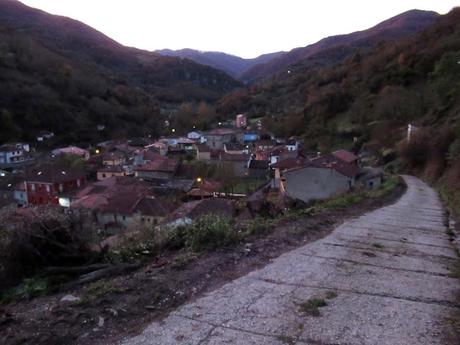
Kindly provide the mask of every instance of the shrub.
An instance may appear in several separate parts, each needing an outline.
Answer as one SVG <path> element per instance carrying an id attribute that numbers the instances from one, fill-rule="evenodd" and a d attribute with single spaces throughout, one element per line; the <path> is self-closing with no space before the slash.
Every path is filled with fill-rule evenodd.
<path id="1" fill-rule="evenodd" d="M 221 247 L 227 246 L 238 242 L 240 238 L 239 234 L 230 218 L 222 217 L 214 215 L 205 215 L 186 228 L 185 241 L 186 246 L 193 251 L 197 252 L 211 250 Z"/>

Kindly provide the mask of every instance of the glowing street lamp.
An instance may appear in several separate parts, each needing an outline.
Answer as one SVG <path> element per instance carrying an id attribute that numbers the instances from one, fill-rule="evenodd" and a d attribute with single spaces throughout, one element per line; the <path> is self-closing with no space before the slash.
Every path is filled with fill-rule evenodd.
<path id="1" fill-rule="evenodd" d="M 98 150 L 97 148 L 95 151 L 96 154 L 99 154 L 100 152 L 99 148 Z"/>
<path id="2" fill-rule="evenodd" d="M 175 133 L 175 129 L 173 128 L 171 129 L 172 133 Z"/>
<path id="3" fill-rule="evenodd" d="M 197 177 L 196 180 L 199 184 L 200 183 L 202 182 L 202 178 L 201 177 Z"/>

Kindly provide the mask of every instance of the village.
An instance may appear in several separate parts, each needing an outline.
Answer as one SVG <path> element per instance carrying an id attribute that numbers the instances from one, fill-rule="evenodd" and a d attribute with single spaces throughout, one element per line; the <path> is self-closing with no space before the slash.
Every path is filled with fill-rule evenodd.
<path id="1" fill-rule="evenodd" d="M 146 137 L 123 141 L 106 141 L 88 149 L 72 146 L 52 149 L 47 152 L 38 152 L 28 143 L 11 143 L 0 146 L 0 207 L 18 207 L 18 212 L 24 212 L 29 207 L 53 205 L 57 208 L 62 208 L 99 228 L 103 238 L 140 228 L 153 229 L 159 226 L 166 227 L 188 224 L 206 214 L 211 214 L 248 219 L 257 217 L 267 200 L 276 200 L 274 207 L 279 211 L 289 207 L 289 202 L 300 202 L 305 204 L 345 193 L 359 186 L 370 189 L 378 187 L 382 182 L 383 174 L 381 169 L 362 166 L 360 157 L 346 150 L 340 150 L 329 153 L 309 152 L 303 149 L 301 140 L 297 138 L 276 138 L 263 130 L 260 122 L 249 126 L 245 115 L 240 114 L 225 128 L 221 122 L 215 129 L 204 132 L 194 130 L 183 136 L 176 136 L 172 128 L 170 136 L 154 140 Z M 52 140 L 53 133 L 45 132 L 37 136 L 37 143 Z M 237 214 L 235 204 L 237 200 L 247 202 L 247 208 Z"/>

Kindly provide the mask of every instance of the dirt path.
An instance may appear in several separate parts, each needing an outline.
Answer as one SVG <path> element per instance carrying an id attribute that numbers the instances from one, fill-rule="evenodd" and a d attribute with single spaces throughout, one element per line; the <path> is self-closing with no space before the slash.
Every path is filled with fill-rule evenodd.
<path id="1" fill-rule="evenodd" d="M 123 345 L 172 344 L 195 345 L 228 344 L 316 344 L 321 345 L 344 344 L 446 344 L 446 338 L 455 339 L 453 332 L 446 324 L 445 318 L 460 307 L 455 298 L 460 291 L 459 281 L 449 276 L 458 257 L 450 244 L 443 222 L 443 208 L 434 191 L 416 178 L 405 177 L 408 188 L 407 192 L 396 204 L 379 209 L 339 226 L 332 234 L 316 242 L 306 245 L 281 256 L 264 268 L 233 281 L 193 302 L 182 306 L 160 323 L 152 323 L 139 336 L 123 340 Z"/>

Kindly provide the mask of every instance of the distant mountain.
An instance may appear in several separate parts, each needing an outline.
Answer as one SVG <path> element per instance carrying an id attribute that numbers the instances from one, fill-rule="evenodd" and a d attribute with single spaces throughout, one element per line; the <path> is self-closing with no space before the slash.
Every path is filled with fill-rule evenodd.
<path id="1" fill-rule="evenodd" d="M 253 81 L 257 79 L 271 75 L 284 70 L 289 66 L 300 62 L 310 58 L 310 62 L 303 61 L 304 64 L 319 65 L 321 66 L 328 65 L 342 61 L 355 52 L 359 48 L 371 48 L 383 41 L 387 41 L 405 37 L 419 32 L 433 24 L 439 16 L 438 13 L 430 11 L 410 10 L 387 20 L 369 29 L 348 34 L 328 37 L 308 46 L 294 49 L 270 60 L 271 61 L 254 66 L 241 75 L 240 79 L 244 81 Z"/>
<path id="2" fill-rule="evenodd" d="M 192 60 L 198 63 L 212 67 L 224 71 L 233 77 L 238 78 L 250 68 L 259 64 L 263 64 L 277 57 L 281 56 L 285 52 L 278 52 L 261 55 L 255 58 L 250 59 L 246 59 L 236 56 L 220 52 L 201 51 L 190 49 L 173 50 L 167 49 L 157 50 L 156 53 L 166 56 L 174 56 Z"/>
<path id="3" fill-rule="evenodd" d="M 124 46 L 83 23 L 65 17 L 57 16 L 26 6 L 16 0 L 0 1 L 0 122 L 0 142 L 12 139 L 31 139 L 35 132 L 43 129 L 54 131 L 58 137 L 67 137 L 66 141 L 79 140 L 88 140 L 95 137 L 96 124 L 103 123 L 109 131 L 121 136 L 128 133 L 137 134 L 141 131 L 152 133 L 152 129 L 159 126 L 159 115 L 162 108 L 168 108 L 185 101 L 213 101 L 241 84 L 223 72 L 188 60 L 163 55 Z"/>

